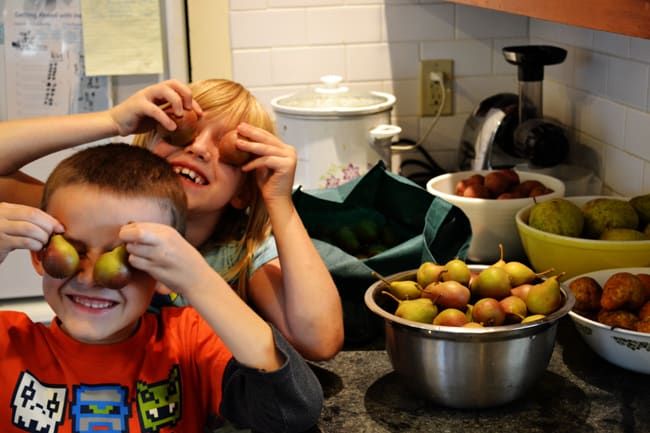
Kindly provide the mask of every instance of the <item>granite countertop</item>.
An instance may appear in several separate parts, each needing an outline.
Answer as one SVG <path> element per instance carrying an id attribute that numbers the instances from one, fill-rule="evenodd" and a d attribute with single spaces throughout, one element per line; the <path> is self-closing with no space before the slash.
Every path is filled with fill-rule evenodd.
<path id="1" fill-rule="evenodd" d="M 528 433 L 621 433 L 650 432 L 650 376 L 624 370 L 601 359 L 582 341 L 569 318 L 565 317 L 560 321 L 554 351 L 547 370 L 529 392 L 519 399 L 500 407 L 476 410 L 448 409 L 413 395 L 393 371 L 387 354 L 377 339 L 366 347 L 347 348 L 330 361 L 311 364 L 323 386 L 326 400 L 318 428 L 323 433 L 353 432 L 376 433 L 399 432 Z"/>

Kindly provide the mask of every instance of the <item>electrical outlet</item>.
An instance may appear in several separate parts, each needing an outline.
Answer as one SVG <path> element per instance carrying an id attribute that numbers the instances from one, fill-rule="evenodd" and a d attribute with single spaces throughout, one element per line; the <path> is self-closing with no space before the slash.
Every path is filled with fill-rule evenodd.
<path id="1" fill-rule="evenodd" d="M 438 59 L 434 60 L 422 60 L 420 64 L 420 88 L 421 116 L 436 116 L 442 103 L 442 108 L 440 115 L 453 115 L 453 60 L 449 59 Z M 444 101 L 443 98 L 443 89 L 439 83 L 431 80 L 431 72 L 435 72 L 443 76 L 444 94 Z"/>

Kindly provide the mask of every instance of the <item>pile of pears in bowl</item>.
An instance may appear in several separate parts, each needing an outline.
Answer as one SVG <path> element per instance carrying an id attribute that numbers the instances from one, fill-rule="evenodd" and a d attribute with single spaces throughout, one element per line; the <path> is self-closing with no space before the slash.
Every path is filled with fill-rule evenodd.
<path id="1" fill-rule="evenodd" d="M 568 314 L 575 302 L 573 294 L 563 288 L 557 279 L 563 274 L 551 269 L 538 274 L 521 262 L 500 260 L 491 265 L 471 265 L 457 258 L 443 264 L 424 262 L 418 268 L 387 276 L 377 276 L 378 280 L 367 289 L 364 299 L 367 307 L 384 320 L 386 349 L 394 370 L 415 393 L 440 405 L 456 408 L 482 408 L 503 405 L 524 395 L 537 381 L 546 369 L 553 351 L 559 319 Z"/>
<path id="2" fill-rule="evenodd" d="M 561 266 L 565 273 L 560 280 L 567 280 L 575 276 L 599 270 L 626 267 L 650 267 L 650 194 L 643 194 L 630 198 L 607 196 L 582 196 L 555 198 L 542 203 L 535 203 L 519 210 L 515 216 L 515 221 L 522 244 L 531 267 L 538 272 L 544 269 Z"/>

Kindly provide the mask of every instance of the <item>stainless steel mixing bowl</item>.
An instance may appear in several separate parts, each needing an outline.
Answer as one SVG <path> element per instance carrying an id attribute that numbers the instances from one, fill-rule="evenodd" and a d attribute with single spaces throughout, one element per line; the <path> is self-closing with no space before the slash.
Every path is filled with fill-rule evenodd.
<path id="1" fill-rule="evenodd" d="M 497 406 L 510 402 L 522 396 L 539 378 L 548 366 L 555 343 L 558 320 L 569 312 L 575 303 L 575 299 L 570 291 L 562 290 L 564 302 L 561 308 L 543 319 L 532 323 L 479 328 L 469 328 L 429 325 L 405 320 L 392 314 L 394 302 L 380 292 L 387 289 L 385 283 L 378 281 L 369 287 L 365 294 L 365 303 L 370 310 L 385 319 L 386 349 L 394 370 L 414 392 L 441 405 L 456 408 L 481 408 Z M 416 269 L 388 276 L 387 281 L 415 279 Z M 470 269 L 478 272 L 487 266 L 470 265 Z"/>

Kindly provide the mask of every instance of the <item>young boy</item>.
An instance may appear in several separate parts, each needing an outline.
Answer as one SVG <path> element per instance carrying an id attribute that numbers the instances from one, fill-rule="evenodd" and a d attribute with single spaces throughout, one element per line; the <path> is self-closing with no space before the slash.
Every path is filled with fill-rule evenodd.
<path id="1" fill-rule="evenodd" d="M 0 312 L 0 431 L 5 432 L 200 432 L 212 415 L 222 416 L 239 425 L 262 431 L 302 431 L 316 424 L 322 405 L 322 389 L 309 367 L 276 330 L 255 314 L 182 236 L 186 207 L 186 197 L 175 173 L 165 160 L 140 147 L 113 144 L 85 149 L 61 162 L 46 181 L 40 210 L 17 205 L 0 204 L 0 261 L 14 248 L 30 248 L 34 267 L 42 277 L 44 297 L 57 316 L 49 326 L 31 322 L 26 315 L 16 312 Z M 70 277 L 54 278 L 44 270 L 41 249 L 53 233 L 61 233 L 79 253 L 79 268 Z M 92 268 L 101 255 L 125 244 L 132 276 L 123 288 L 113 289 L 98 285 Z M 155 291 L 174 291 L 186 297 L 194 307 L 163 308 L 160 314 L 145 312 Z"/>

